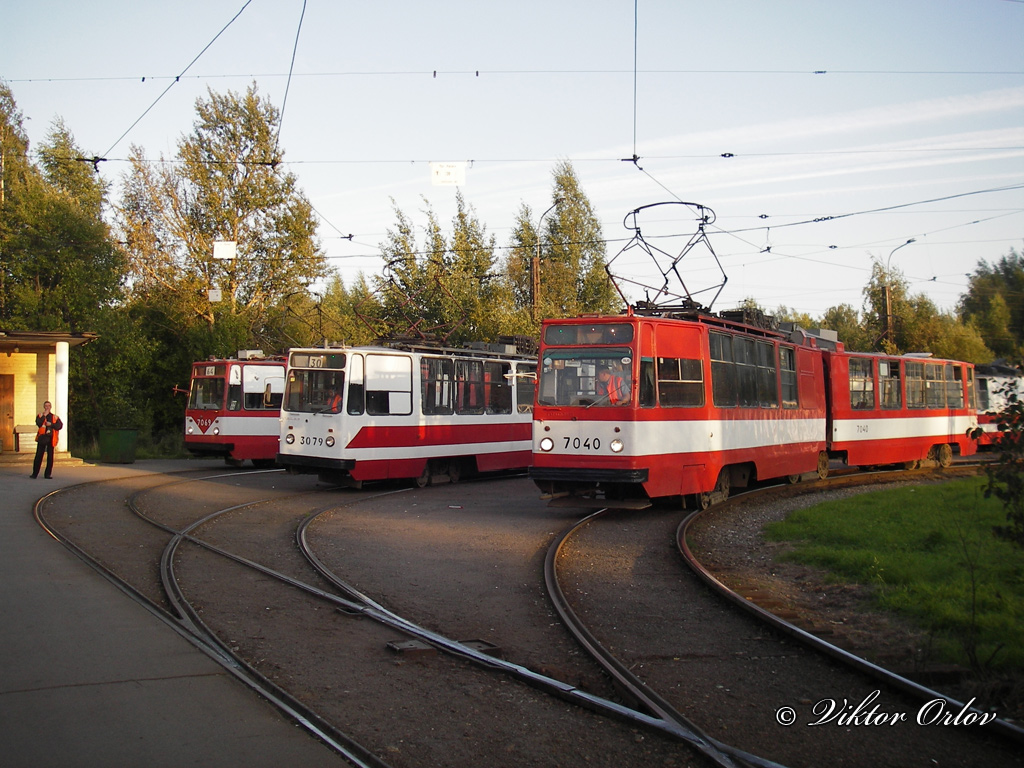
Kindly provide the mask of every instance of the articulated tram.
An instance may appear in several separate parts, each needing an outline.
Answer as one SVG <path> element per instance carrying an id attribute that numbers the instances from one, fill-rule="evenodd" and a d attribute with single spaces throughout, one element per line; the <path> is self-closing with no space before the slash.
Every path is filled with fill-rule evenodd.
<path id="1" fill-rule="evenodd" d="M 292 472 L 315 473 L 324 481 L 358 486 L 364 481 L 409 478 L 421 486 L 456 481 L 470 473 L 525 469 L 530 462 L 532 406 L 537 357 L 518 354 L 514 345 L 485 345 L 464 349 L 397 344 L 393 346 L 290 349 L 280 424 L 280 443 L 277 462 Z"/>
<path id="2" fill-rule="evenodd" d="M 246 459 L 260 467 L 273 466 L 278 449 L 280 409 L 284 391 L 286 361 L 285 357 L 264 357 L 260 351 L 242 350 L 237 358 L 211 359 L 193 364 L 184 427 L 185 447 L 195 456 L 222 456 L 229 465 L 240 466 Z"/>
<path id="3" fill-rule="evenodd" d="M 785 332 L 699 311 L 659 311 L 641 315 L 631 310 L 624 316 L 548 320 L 543 323 L 534 417 L 532 478 L 552 505 L 601 505 L 642 508 L 656 498 L 677 496 L 702 508 L 757 480 L 786 477 L 793 482 L 827 475 L 830 459 L 858 466 L 948 464 L 953 454 L 971 455 L 977 448 L 969 433 L 977 426 L 973 365 L 913 356 L 890 356 L 847 352 L 832 332 L 812 334 L 795 327 Z"/>

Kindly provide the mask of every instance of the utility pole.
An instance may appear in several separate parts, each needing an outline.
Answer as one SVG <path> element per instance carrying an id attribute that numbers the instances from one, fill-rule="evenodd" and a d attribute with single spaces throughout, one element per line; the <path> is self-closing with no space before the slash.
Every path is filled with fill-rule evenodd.
<path id="1" fill-rule="evenodd" d="M 885 310 L 885 327 L 884 338 L 891 343 L 893 343 L 894 329 L 891 301 L 891 286 L 890 267 L 892 256 L 897 250 L 915 242 L 916 238 L 910 238 L 904 243 L 893 249 L 890 253 L 886 263 L 884 292 Z"/>
<path id="2" fill-rule="evenodd" d="M 531 261 L 531 268 L 530 272 L 531 280 L 531 311 L 533 322 L 538 322 L 538 315 L 541 283 L 540 276 L 540 264 L 542 233 L 542 224 L 545 217 L 560 204 L 562 198 L 556 198 L 553 203 L 540 217 L 536 234 L 536 249 Z"/>

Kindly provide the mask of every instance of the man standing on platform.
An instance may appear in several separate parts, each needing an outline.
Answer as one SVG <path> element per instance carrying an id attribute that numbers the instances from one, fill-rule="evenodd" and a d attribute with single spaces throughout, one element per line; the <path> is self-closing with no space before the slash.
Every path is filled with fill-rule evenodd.
<path id="1" fill-rule="evenodd" d="M 38 430 L 36 438 L 37 446 L 31 478 L 37 478 L 42 462 L 44 451 L 47 458 L 44 477 L 51 480 L 54 456 L 54 449 L 58 441 L 58 432 L 63 426 L 61 419 L 51 412 L 51 404 L 48 400 L 43 403 L 43 411 L 35 417 Z"/>

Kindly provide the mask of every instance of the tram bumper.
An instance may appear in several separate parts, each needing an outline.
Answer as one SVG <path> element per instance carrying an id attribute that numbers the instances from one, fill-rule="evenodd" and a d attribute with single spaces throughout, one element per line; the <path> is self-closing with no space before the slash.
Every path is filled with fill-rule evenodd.
<path id="1" fill-rule="evenodd" d="M 301 456 L 283 453 L 278 453 L 276 457 L 277 463 L 293 472 L 300 473 L 318 473 L 326 470 L 331 471 L 348 472 L 355 467 L 355 460 L 347 459 L 337 459 L 308 456 Z"/>
<path id="2" fill-rule="evenodd" d="M 535 467 L 529 468 L 529 476 L 542 492 L 541 500 L 549 500 L 549 507 L 574 507 L 595 508 L 609 506 L 618 508 L 641 509 L 651 506 L 651 501 L 642 487 L 648 481 L 648 468 L 626 469 Z"/>

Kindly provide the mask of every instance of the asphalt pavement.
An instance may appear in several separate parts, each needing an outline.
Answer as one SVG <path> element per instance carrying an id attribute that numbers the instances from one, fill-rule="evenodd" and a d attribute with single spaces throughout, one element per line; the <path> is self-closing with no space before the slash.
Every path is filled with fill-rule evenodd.
<path id="1" fill-rule="evenodd" d="M 87 767 L 230 766 L 234 767 L 335 766 L 350 764 L 255 694 L 146 607 L 140 605 L 44 531 L 35 520 L 33 510 L 37 499 L 62 487 L 133 474 L 163 472 L 197 465 L 188 461 L 142 461 L 126 465 L 57 463 L 52 480 L 30 479 L 31 463 L 0 463 L 0 764 L 6 768 Z"/>

